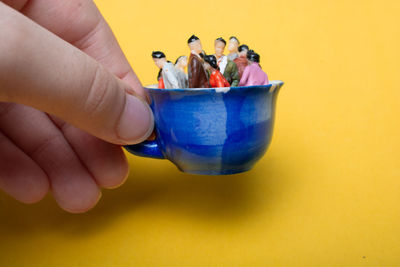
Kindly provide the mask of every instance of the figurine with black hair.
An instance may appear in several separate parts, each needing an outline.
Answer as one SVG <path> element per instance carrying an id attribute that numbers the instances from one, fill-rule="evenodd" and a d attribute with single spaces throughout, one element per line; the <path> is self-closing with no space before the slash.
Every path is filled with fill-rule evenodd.
<path id="1" fill-rule="evenodd" d="M 247 51 L 247 57 L 249 64 L 245 69 L 242 77 L 239 84 L 241 86 L 263 85 L 265 85 L 269 84 L 268 76 L 267 75 L 261 68 L 259 64 L 260 60 L 260 56 L 252 50 Z"/>
<path id="2" fill-rule="evenodd" d="M 217 64 L 217 60 L 215 56 L 213 55 L 207 55 L 203 58 L 205 62 L 204 65 L 207 71 L 209 71 L 210 75 L 209 82 L 212 88 L 213 87 L 230 87 L 229 83 L 221 73 Z"/>
<path id="3" fill-rule="evenodd" d="M 238 47 L 240 44 L 239 40 L 234 36 L 231 36 L 229 39 L 228 49 L 229 53 L 228 55 L 228 59 L 233 61 L 235 59 L 239 56 L 238 51 Z"/>
<path id="4" fill-rule="evenodd" d="M 193 35 L 187 41 L 189 48 L 191 52 L 189 59 L 188 68 L 188 82 L 189 88 L 209 88 L 210 86 L 208 81 L 208 77 L 203 65 L 204 62 L 201 56 L 202 52 L 203 54 L 202 45 L 200 40 L 197 36 Z"/>
<path id="5" fill-rule="evenodd" d="M 239 55 L 240 56 L 233 61 L 236 63 L 238 69 L 239 77 L 240 78 L 242 77 L 244 70 L 248 65 L 247 53 L 249 49 L 250 48 L 246 45 L 245 44 L 238 46 Z"/>
<path id="6" fill-rule="evenodd" d="M 237 66 L 236 65 L 233 61 L 229 60 L 227 56 L 224 53 L 226 42 L 222 37 L 216 39 L 214 43 L 215 55 L 220 71 L 224 76 L 231 86 L 234 87 L 238 86 L 240 80 Z"/>
<path id="7" fill-rule="evenodd" d="M 188 60 L 187 56 L 182 56 L 178 57 L 175 63 L 175 67 L 177 72 L 177 76 L 180 87 L 181 88 L 187 88 L 189 87 L 188 82 L 188 76 L 185 72 L 185 68 L 186 68 L 188 64 Z"/>
<path id="8" fill-rule="evenodd" d="M 174 65 L 169 61 L 168 62 L 164 53 L 160 51 L 154 51 L 153 50 L 152 55 L 153 60 L 156 65 L 161 71 L 161 76 L 159 82 L 159 86 L 157 86 L 161 89 L 171 89 L 180 88 L 180 86 L 177 77 L 177 73 Z"/>

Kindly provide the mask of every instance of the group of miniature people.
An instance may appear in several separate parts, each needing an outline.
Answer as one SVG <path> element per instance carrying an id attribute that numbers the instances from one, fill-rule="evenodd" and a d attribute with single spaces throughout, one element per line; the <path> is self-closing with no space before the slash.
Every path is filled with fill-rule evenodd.
<path id="1" fill-rule="evenodd" d="M 231 87 L 257 85 L 266 85 L 269 83 L 267 74 L 262 69 L 260 65 L 260 56 L 252 50 L 245 44 L 241 45 L 238 39 L 234 36 L 230 37 L 228 46 L 229 54 L 224 56 L 224 52 L 227 42 L 221 37 L 216 39 L 214 43 L 215 55 L 207 55 L 202 48 L 201 40 L 197 36 L 193 35 L 188 40 L 188 45 L 191 52 L 189 59 L 185 56 L 179 56 L 174 64 L 167 60 L 165 54 L 160 51 L 155 51 L 151 54 L 155 64 L 160 70 L 157 77 L 159 89 L 190 88 Z M 186 66 L 188 66 L 188 74 L 185 73 Z"/>

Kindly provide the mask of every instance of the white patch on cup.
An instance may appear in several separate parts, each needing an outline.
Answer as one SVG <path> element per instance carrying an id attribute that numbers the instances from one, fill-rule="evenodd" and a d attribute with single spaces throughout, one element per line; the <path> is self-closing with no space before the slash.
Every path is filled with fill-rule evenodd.
<path id="1" fill-rule="evenodd" d="M 230 87 L 218 87 L 214 89 L 216 90 L 215 91 L 218 93 L 222 93 L 220 92 L 225 93 L 226 93 L 230 91 Z"/>

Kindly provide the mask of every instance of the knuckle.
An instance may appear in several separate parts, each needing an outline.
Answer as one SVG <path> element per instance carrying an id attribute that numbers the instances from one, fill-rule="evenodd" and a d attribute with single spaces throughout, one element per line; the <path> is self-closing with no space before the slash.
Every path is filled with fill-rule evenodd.
<path id="1" fill-rule="evenodd" d="M 110 77 L 106 71 L 100 66 L 97 66 L 95 69 L 89 85 L 89 90 L 85 102 L 84 106 L 84 110 L 90 117 L 94 117 L 106 111 L 110 106 L 109 100 L 113 93 L 111 81 Z"/>
<path id="2" fill-rule="evenodd" d="M 29 37 L 29 32 L 17 22 L 9 21 L 4 22 L 9 27 L 2 27 L 0 31 L 0 98 L 5 101 L 13 101 L 16 94 L 16 90 L 10 90 L 11 86 L 11 81 L 10 77 L 15 77 L 15 70 L 18 70 L 26 64 L 26 48 L 24 45 Z M 2 23 L 0 20 L 0 25 Z M 1 11 L 0 16 L 1 18 Z"/>
<path id="3" fill-rule="evenodd" d="M 59 149 L 60 145 L 61 144 L 63 140 L 63 136 L 60 134 L 53 134 L 48 136 L 42 140 L 37 145 L 32 147 L 27 153 L 29 156 L 35 159 L 39 159 L 43 157 L 43 155 L 51 154 L 54 149 Z"/>

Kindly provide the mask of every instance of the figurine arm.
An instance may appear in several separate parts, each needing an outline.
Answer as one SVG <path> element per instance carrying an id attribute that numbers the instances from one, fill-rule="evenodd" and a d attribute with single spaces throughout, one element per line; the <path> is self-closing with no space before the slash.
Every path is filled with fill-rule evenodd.
<path id="1" fill-rule="evenodd" d="M 231 86 L 233 87 L 237 87 L 239 84 L 240 79 L 237 65 L 235 62 L 231 61 L 232 63 L 232 73 L 231 77 L 232 81 Z"/>
<path id="2" fill-rule="evenodd" d="M 194 59 L 190 61 L 189 68 L 189 88 L 196 88 L 201 87 L 199 83 L 199 77 L 201 69 L 202 66 L 200 64 L 202 63 L 198 60 Z"/>
<path id="3" fill-rule="evenodd" d="M 267 74 L 265 72 L 265 78 L 264 85 L 268 85 L 269 83 L 269 79 Z"/>
<path id="4" fill-rule="evenodd" d="M 188 76 L 189 75 L 185 73 L 185 81 L 184 82 L 185 86 L 183 87 L 188 88 L 189 88 Z"/>
<path id="5" fill-rule="evenodd" d="M 179 88 L 179 83 L 177 78 L 173 71 L 173 70 L 168 67 L 164 69 L 163 74 L 165 76 L 164 79 L 166 79 L 172 86 L 172 88 Z"/>
<path id="6" fill-rule="evenodd" d="M 165 89 L 165 85 L 164 84 L 163 78 L 160 78 L 158 84 L 158 89 Z"/>
<path id="7" fill-rule="evenodd" d="M 241 80 L 240 78 L 239 86 L 245 86 L 248 80 L 249 76 L 249 66 L 247 66 L 244 70 L 243 74 Z"/>

